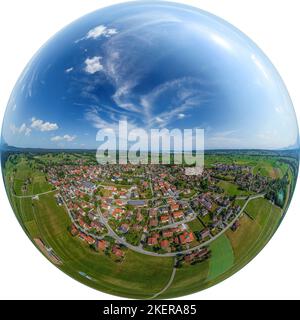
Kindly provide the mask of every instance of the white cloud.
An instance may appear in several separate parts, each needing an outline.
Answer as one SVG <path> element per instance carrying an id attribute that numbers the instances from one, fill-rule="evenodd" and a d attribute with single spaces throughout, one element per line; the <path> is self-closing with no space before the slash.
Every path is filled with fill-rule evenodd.
<path id="1" fill-rule="evenodd" d="M 65 72 L 68 73 L 72 72 L 74 69 L 75 68 L 71 67 L 67 69 L 66 68 Z"/>
<path id="2" fill-rule="evenodd" d="M 27 127 L 25 123 L 23 123 L 20 127 L 16 127 L 13 123 L 10 127 L 11 130 L 13 134 L 24 134 L 25 136 L 29 136 L 32 130 L 31 129 Z"/>
<path id="3" fill-rule="evenodd" d="M 118 33 L 118 31 L 114 28 L 109 28 L 103 25 L 100 25 L 90 30 L 87 34 L 85 38 L 88 39 L 96 39 L 102 36 L 106 37 L 110 37 Z"/>
<path id="4" fill-rule="evenodd" d="M 37 119 L 33 117 L 31 120 L 31 128 L 33 128 L 37 130 L 42 132 L 49 131 L 57 130 L 59 128 L 57 124 L 56 123 L 44 122 L 43 120 Z"/>
<path id="5" fill-rule="evenodd" d="M 15 111 L 17 107 L 17 105 L 15 103 L 12 107 L 12 111 Z"/>
<path id="6" fill-rule="evenodd" d="M 182 119 L 186 117 L 187 116 L 183 113 L 179 113 L 177 117 L 179 118 L 177 119 Z"/>
<path id="7" fill-rule="evenodd" d="M 71 136 L 67 134 L 63 136 L 55 136 L 51 138 L 51 141 L 57 142 L 60 141 L 64 141 L 71 142 L 75 140 L 76 138 L 75 134 L 74 136 Z"/>
<path id="8" fill-rule="evenodd" d="M 88 31 L 88 33 L 82 38 L 75 41 L 75 43 L 77 43 L 83 40 L 94 39 L 94 40 L 99 38 L 102 37 L 109 38 L 118 33 L 117 29 L 113 28 L 109 28 L 103 25 L 100 25 Z"/>
<path id="9" fill-rule="evenodd" d="M 84 70 L 88 73 L 93 74 L 95 73 L 103 70 L 103 66 L 100 61 L 102 58 L 98 56 L 96 56 L 92 58 L 87 58 L 85 61 L 85 65 L 86 65 Z"/>

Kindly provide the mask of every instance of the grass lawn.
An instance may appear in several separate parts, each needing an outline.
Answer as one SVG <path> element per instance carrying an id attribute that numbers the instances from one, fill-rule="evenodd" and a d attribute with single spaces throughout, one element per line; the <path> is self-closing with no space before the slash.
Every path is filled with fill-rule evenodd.
<path id="1" fill-rule="evenodd" d="M 281 162 L 274 159 L 272 160 L 263 160 L 261 161 L 254 167 L 253 172 L 254 174 L 258 174 L 275 179 L 278 178 L 282 178 L 287 169 L 287 165 Z"/>
<path id="2" fill-rule="evenodd" d="M 241 225 L 234 233 L 230 230 L 226 232 L 227 237 L 229 238 L 235 255 L 235 264 L 230 273 L 235 272 L 241 268 L 257 255 L 260 251 L 268 242 L 279 225 L 281 218 L 281 210 L 267 200 L 262 198 L 250 200 L 245 210 L 249 216 L 245 214 L 240 220 Z"/>
<path id="3" fill-rule="evenodd" d="M 282 210 L 278 207 L 269 202 L 267 199 L 262 198 L 258 198 L 258 199 L 251 200 L 248 204 L 245 210 L 250 216 L 254 219 L 263 227 L 267 224 L 271 224 L 276 222 L 278 218 L 280 218 Z"/>
<path id="4" fill-rule="evenodd" d="M 219 237 L 210 245 L 211 253 L 210 265 L 209 269 L 208 280 L 212 280 L 214 279 L 228 270 L 233 265 L 234 261 L 234 255 L 231 244 L 229 240 L 226 236 L 227 235 L 223 235 Z"/>
<path id="5" fill-rule="evenodd" d="M 150 297 L 161 290 L 168 282 L 172 271 L 173 263 L 173 258 L 160 258 L 143 255 L 127 250 L 125 260 L 121 263 L 113 262 L 111 258 L 90 249 L 88 245 L 77 238 L 73 238 L 68 231 L 70 224 L 69 218 L 63 207 L 58 207 L 52 194 L 40 196 L 40 200 L 34 201 L 34 219 L 25 225 L 28 232 L 33 232 L 35 237 L 39 236 L 44 241 L 46 245 L 52 247 L 54 251 L 63 263 L 60 268 L 74 278 L 92 287 L 108 293 L 135 298 L 146 298 Z M 84 272 L 90 279 L 82 275 Z"/>
<path id="6" fill-rule="evenodd" d="M 18 199 L 17 197 L 16 202 L 17 200 L 20 204 L 20 214 L 21 218 L 24 223 L 34 220 L 33 210 L 32 206 L 32 202 L 31 198 L 22 198 Z"/>
<path id="7" fill-rule="evenodd" d="M 242 208 L 246 201 L 245 199 L 235 199 L 234 204 L 237 205 L 238 205 Z"/>
<path id="8" fill-rule="evenodd" d="M 21 158 L 21 161 L 13 167 L 16 171 L 12 174 L 12 170 L 9 166 L 8 170 L 6 170 L 7 180 L 11 177 L 13 177 L 13 189 L 16 195 L 19 196 L 28 195 L 32 195 L 52 190 L 52 186 L 46 181 L 45 174 L 39 170 L 35 169 L 27 160 Z M 27 184 L 27 190 L 24 192 L 22 188 L 24 184 L 29 178 L 32 182 Z"/>
<path id="9" fill-rule="evenodd" d="M 159 299 L 162 299 L 172 297 L 180 296 L 193 293 L 198 291 L 202 289 L 207 277 L 209 269 L 209 262 L 210 261 L 206 260 L 202 262 L 194 265 L 184 265 L 183 267 L 176 270 L 176 274 L 172 284 L 162 295 L 158 296 Z"/>
<path id="10" fill-rule="evenodd" d="M 233 195 L 241 196 L 248 195 L 252 194 L 252 192 L 241 190 L 239 189 L 238 185 L 235 184 L 227 181 L 221 181 L 217 184 L 223 189 L 224 189 L 225 193 L 230 196 L 235 196 Z"/>
<path id="11" fill-rule="evenodd" d="M 188 225 L 193 232 L 198 231 L 200 231 L 204 229 L 204 227 L 202 223 L 197 219 L 199 218 L 197 218 L 192 221 L 188 223 Z"/>
<path id="12" fill-rule="evenodd" d="M 251 247 L 254 242 L 259 236 L 261 232 L 261 229 L 259 225 L 256 220 L 251 220 L 247 215 L 243 215 L 240 220 L 240 226 L 237 231 L 233 232 L 231 230 L 227 231 L 227 235 L 230 240 L 234 253 L 235 257 L 235 261 L 239 261 L 244 254 Z"/>

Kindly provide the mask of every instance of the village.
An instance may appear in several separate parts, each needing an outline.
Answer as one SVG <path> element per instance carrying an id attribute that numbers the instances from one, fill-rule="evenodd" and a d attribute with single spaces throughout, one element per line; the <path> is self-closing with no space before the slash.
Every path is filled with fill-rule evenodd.
<path id="1" fill-rule="evenodd" d="M 250 167 L 233 165 L 217 164 L 208 169 L 204 170 L 201 176 L 186 176 L 183 166 L 161 165 L 92 165 L 79 161 L 75 164 L 57 165 L 47 169 L 47 179 L 50 184 L 57 189 L 56 199 L 58 206 L 65 206 L 70 218 L 70 233 L 88 244 L 93 250 L 102 252 L 118 262 L 122 262 L 126 255 L 126 250 L 130 249 L 145 254 L 155 256 L 172 256 L 177 258 L 177 263 L 197 263 L 211 256 L 207 245 L 229 228 L 234 231 L 239 228 L 239 217 L 250 198 L 263 195 L 269 183 L 268 179 L 259 175 L 252 175 Z M 228 195 L 219 184 L 220 180 L 229 178 L 235 176 L 234 182 L 238 188 L 249 191 L 249 196 Z"/>

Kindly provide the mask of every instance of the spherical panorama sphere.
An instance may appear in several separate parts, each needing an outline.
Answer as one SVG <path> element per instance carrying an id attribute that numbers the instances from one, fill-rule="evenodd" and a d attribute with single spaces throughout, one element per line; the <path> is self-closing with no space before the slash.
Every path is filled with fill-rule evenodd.
<path id="1" fill-rule="evenodd" d="M 225 279 L 243 267 L 265 246 L 283 219 L 292 197 L 298 173 L 299 139 L 297 121 L 289 95 L 278 73 L 260 49 L 241 32 L 217 17 L 189 6 L 167 2 L 143 2 L 116 5 L 89 14 L 69 25 L 48 41 L 33 57 L 18 80 L 8 103 L 2 129 L 2 167 L 7 195 L 19 222 L 30 239 L 46 258 L 65 273 L 84 284 L 110 294 L 133 298 L 168 298 L 190 294 L 209 287 Z"/>

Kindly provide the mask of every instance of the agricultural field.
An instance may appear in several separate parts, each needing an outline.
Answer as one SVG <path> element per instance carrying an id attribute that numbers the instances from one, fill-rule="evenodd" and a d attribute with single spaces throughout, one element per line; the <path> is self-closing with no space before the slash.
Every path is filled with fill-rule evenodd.
<path id="1" fill-rule="evenodd" d="M 234 261 L 234 256 L 231 244 L 227 237 L 223 235 L 217 239 L 212 243 L 210 247 L 211 251 L 211 256 L 208 276 L 207 279 L 209 281 L 213 279 L 214 279 L 228 270 L 233 265 Z"/>
<path id="2" fill-rule="evenodd" d="M 231 196 L 247 196 L 253 194 L 252 192 L 240 189 L 236 184 L 226 181 L 221 181 L 218 183 L 218 187 L 219 186 L 223 189 L 225 194 Z"/>

